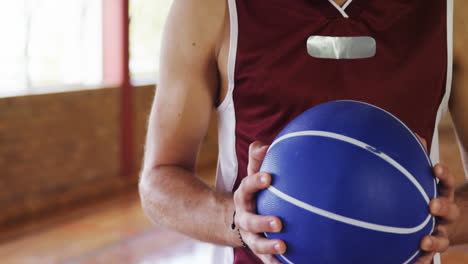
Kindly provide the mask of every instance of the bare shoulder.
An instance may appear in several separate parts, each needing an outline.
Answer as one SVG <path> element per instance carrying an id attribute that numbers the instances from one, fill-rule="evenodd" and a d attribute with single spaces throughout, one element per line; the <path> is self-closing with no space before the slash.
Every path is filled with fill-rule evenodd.
<path id="1" fill-rule="evenodd" d="M 173 2 L 166 22 L 162 42 L 160 64 L 159 80 L 158 87 L 164 89 L 175 86 L 184 89 L 197 84 L 199 89 L 210 89 L 210 93 L 214 96 L 217 92 L 218 84 L 213 84 L 217 76 L 216 59 L 218 48 L 225 30 L 225 20 L 227 4 L 225 0 L 173 0 Z"/>
<path id="2" fill-rule="evenodd" d="M 183 48 L 186 44 L 190 49 L 199 45 L 200 48 L 215 48 L 219 39 L 220 35 L 224 29 L 223 24 L 227 5 L 225 0 L 174 0 L 171 9 L 166 26 L 166 31 L 165 38 L 169 35 L 185 40 L 188 43 L 179 43 Z"/>

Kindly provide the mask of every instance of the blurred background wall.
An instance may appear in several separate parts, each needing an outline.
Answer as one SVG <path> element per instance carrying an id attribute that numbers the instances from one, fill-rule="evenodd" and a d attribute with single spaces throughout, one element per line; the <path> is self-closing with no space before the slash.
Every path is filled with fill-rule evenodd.
<path id="1" fill-rule="evenodd" d="M 0 44 L 0 209 L 0 227 L 6 227 L 43 215 L 65 209 L 74 204 L 88 202 L 136 185 L 142 157 L 147 120 L 155 90 L 161 34 L 171 1 L 133 0 L 23 0 L 17 1 L 1 2 L 4 10 L 10 10 L 0 17 L 0 31 L 10 36 Z"/>

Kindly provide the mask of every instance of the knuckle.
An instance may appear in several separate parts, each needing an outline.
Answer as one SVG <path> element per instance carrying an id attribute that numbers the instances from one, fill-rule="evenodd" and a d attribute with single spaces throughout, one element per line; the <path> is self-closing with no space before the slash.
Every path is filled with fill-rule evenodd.
<path id="1" fill-rule="evenodd" d="M 457 217 L 458 211 L 458 207 L 454 204 L 450 202 L 445 199 L 441 199 L 440 204 L 440 216 L 444 216 L 445 218 L 452 219 L 456 219 Z"/>
<path id="2" fill-rule="evenodd" d="M 251 174 L 246 177 L 245 177 L 243 181 L 244 181 L 244 187 L 249 187 L 255 185 L 257 178 L 257 174 Z"/>
<path id="3" fill-rule="evenodd" d="M 249 217 L 250 218 L 245 218 L 245 227 L 247 231 L 255 231 L 255 220 L 253 218 Z"/>
<path id="4" fill-rule="evenodd" d="M 447 200 L 442 198 L 440 200 L 439 198 L 440 210 L 440 214 L 447 215 L 449 212 L 450 206 Z"/>
<path id="5" fill-rule="evenodd" d="M 445 251 L 448 247 L 448 239 L 444 238 L 437 238 L 433 240 L 434 246 L 434 251 L 441 252 Z"/>
<path id="6" fill-rule="evenodd" d="M 245 180 L 244 187 L 249 189 L 256 188 L 260 179 L 258 173 L 248 175 L 246 178 L 243 179 Z"/>
<path id="7" fill-rule="evenodd" d="M 448 172 L 448 169 L 444 168 L 444 177 L 445 175 L 444 183 L 446 187 L 450 188 L 454 188 L 455 186 L 455 179 L 453 175 Z"/>
<path id="8" fill-rule="evenodd" d="M 236 207 L 241 204 L 242 200 L 242 196 L 241 187 L 239 187 L 239 188 L 236 192 L 235 191 L 233 196 L 234 202 Z M 241 185 L 242 187 L 242 184 Z"/>
<path id="9" fill-rule="evenodd" d="M 239 190 L 243 195 L 243 193 L 247 193 L 250 186 L 251 186 L 252 178 L 251 176 L 248 176 L 244 178 L 241 183 L 238 189 L 239 189 Z M 242 197 L 243 199 L 243 196 Z"/>
<path id="10" fill-rule="evenodd" d="M 438 225 L 436 229 L 437 231 L 437 233 L 438 235 L 447 236 L 447 229 L 446 227 L 442 225 Z"/>
<path id="11" fill-rule="evenodd" d="M 254 143 L 251 143 L 249 146 L 249 152 L 248 150 L 249 156 L 252 154 L 254 146 Z"/>
<path id="12" fill-rule="evenodd" d="M 253 169 L 252 166 L 253 166 L 251 161 L 249 161 L 247 165 L 247 174 L 250 175 Z"/>
<path id="13" fill-rule="evenodd" d="M 258 237 L 254 236 L 249 240 L 249 246 L 252 251 L 257 254 L 263 254 L 263 250 L 262 252 Z"/>
<path id="14" fill-rule="evenodd" d="M 252 242 L 255 246 L 255 251 L 253 252 L 260 254 L 270 254 L 273 253 L 269 250 L 268 249 L 268 242 L 262 239 L 257 235 L 255 235 L 252 240 Z"/>
<path id="15" fill-rule="evenodd" d="M 247 175 L 247 176 L 243 178 L 240 184 L 239 188 L 246 188 L 244 187 L 250 183 L 248 183 L 250 176 L 251 178 L 251 175 Z"/>
<path id="16" fill-rule="evenodd" d="M 441 246 L 440 250 L 437 251 L 441 253 L 442 253 L 446 251 L 446 249 L 447 251 L 450 245 L 450 243 L 447 239 L 446 242 L 442 245 L 444 246 Z"/>
<path id="17" fill-rule="evenodd" d="M 249 154 L 252 154 L 255 149 L 259 147 L 259 141 L 256 141 L 252 142 L 249 146 Z"/>
<path id="18" fill-rule="evenodd" d="M 452 208 L 452 203 L 449 201 L 450 200 L 444 197 L 442 197 L 438 199 L 438 200 L 440 204 L 440 209 L 441 213 L 445 214 L 449 213 Z"/>
<path id="19" fill-rule="evenodd" d="M 246 221 L 245 214 L 241 212 L 239 215 L 240 216 L 236 219 L 237 221 L 236 225 L 238 225 L 241 230 L 249 231 L 247 230 L 249 229 L 245 226 L 247 226 Z"/>
<path id="20" fill-rule="evenodd" d="M 435 237 L 432 239 L 432 243 L 431 250 L 437 250 L 440 246 L 441 243 L 440 242 L 441 239 L 437 237 Z"/>
<path id="21" fill-rule="evenodd" d="M 249 246 L 253 253 L 254 252 L 256 254 L 263 254 L 259 249 L 257 245 L 253 244 L 250 245 L 249 243 Z"/>

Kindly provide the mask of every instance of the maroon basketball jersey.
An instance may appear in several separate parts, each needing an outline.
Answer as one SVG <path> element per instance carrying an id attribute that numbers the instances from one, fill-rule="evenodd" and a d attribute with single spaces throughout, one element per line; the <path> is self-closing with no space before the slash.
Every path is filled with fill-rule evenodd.
<path id="1" fill-rule="evenodd" d="M 451 50 L 453 0 L 348 0 L 342 8 L 330 0 L 228 0 L 231 20 L 231 40 L 228 66 L 229 92 L 218 109 L 220 153 L 218 165 L 217 190 L 234 191 L 246 174 L 249 144 L 257 139 L 269 145 L 283 127 L 304 111 L 321 103 L 334 100 L 359 100 L 378 106 L 392 113 L 404 122 L 411 129 L 427 140 L 433 162 L 438 162 L 438 142 L 436 128 L 446 108 L 450 91 L 452 57 Z M 250 250 L 234 249 L 234 263 L 261 263 Z"/>

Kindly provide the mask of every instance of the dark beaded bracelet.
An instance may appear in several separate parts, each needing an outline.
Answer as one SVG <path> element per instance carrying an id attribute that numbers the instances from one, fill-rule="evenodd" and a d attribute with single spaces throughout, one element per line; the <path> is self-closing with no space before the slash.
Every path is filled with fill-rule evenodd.
<path id="1" fill-rule="evenodd" d="M 239 229 L 237 229 L 237 230 L 239 237 L 240 240 L 244 248 L 249 249 L 248 245 L 244 242 Z"/>
<path id="2" fill-rule="evenodd" d="M 235 218 L 236 212 L 234 209 L 232 224 L 231 223 L 231 228 L 233 231 L 236 227 L 235 222 Z"/>
<path id="3" fill-rule="evenodd" d="M 237 228 L 237 232 L 240 240 L 244 248 L 249 249 L 248 245 L 245 243 L 240 232 L 240 230 L 241 229 Z M 236 211 L 234 210 L 233 216 L 233 220 L 231 225 L 231 229 L 234 230 L 236 229 L 235 220 Z"/>

